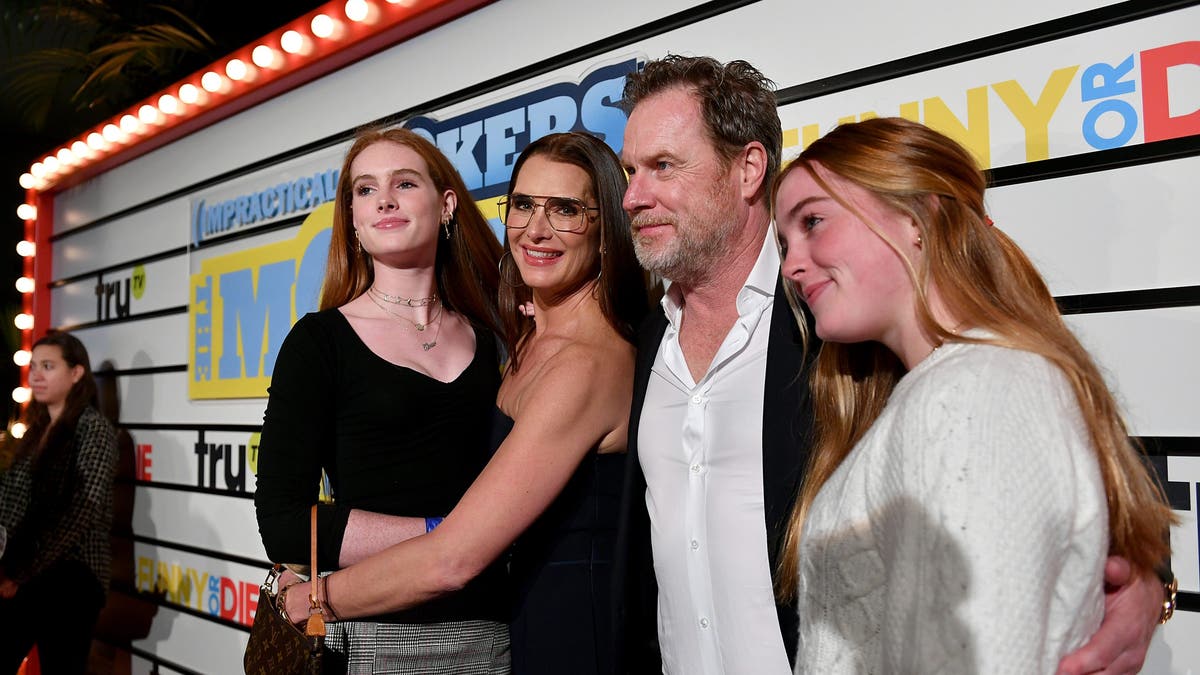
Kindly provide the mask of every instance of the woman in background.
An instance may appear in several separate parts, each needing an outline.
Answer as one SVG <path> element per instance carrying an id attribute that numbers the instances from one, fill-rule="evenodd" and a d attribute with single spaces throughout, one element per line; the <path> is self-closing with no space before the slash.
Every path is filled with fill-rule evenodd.
<path id="1" fill-rule="evenodd" d="M 1100 372 L 1063 321 L 1044 282 L 1026 256 L 984 213 L 985 178 L 968 152 L 950 139 L 915 122 L 894 118 L 843 125 L 811 145 L 776 179 L 774 192 L 784 272 L 814 316 L 822 345 L 812 380 L 819 434 L 789 533 L 789 555 L 783 562 L 781 594 L 798 589 L 801 630 L 796 671 L 819 673 L 898 672 L 1054 672 L 1061 657 L 1084 643 L 1101 622 L 1104 561 L 1110 551 L 1144 572 L 1153 569 L 1169 553 L 1163 535 L 1172 519 L 1156 483 L 1142 464 Z"/>
<path id="2" fill-rule="evenodd" d="M 400 516 L 439 516 L 450 512 L 487 461 L 491 412 L 500 379 L 496 337 L 501 331 L 494 308 L 500 247 L 452 165 L 431 143 L 408 130 L 393 129 L 362 133 L 347 153 L 339 178 L 331 242 L 319 312 L 300 318 L 286 338 L 275 364 L 261 440 L 256 498 L 259 526 L 269 558 L 290 564 L 309 561 L 309 508 L 317 501 L 322 470 L 328 475 L 335 500 L 318 508 L 319 567 L 323 572 L 350 565 L 396 541 L 425 531 L 425 520 Z M 505 673 L 509 671 L 508 600 L 502 567 L 494 566 L 455 593 L 409 611 L 380 610 L 359 615 L 363 620 L 330 624 L 326 646 L 329 671 L 419 673 Z"/>
<path id="3" fill-rule="evenodd" d="M 502 267 L 501 315 L 506 321 L 510 359 L 497 400 L 499 422 L 494 457 L 444 522 L 430 533 L 402 543 L 326 579 L 327 603 L 338 617 L 355 617 L 417 606 L 462 587 L 515 544 L 510 568 L 516 590 L 512 629 L 514 673 L 606 673 L 612 669 L 609 579 L 632 391 L 634 329 L 647 310 L 645 283 L 633 253 L 627 218 L 620 205 L 627 181 L 616 156 L 602 141 L 583 133 L 545 136 L 529 145 L 518 159 L 501 212 L 508 231 Z M 297 622 L 306 616 L 302 594 L 288 597 L 289 616 Z M 534 305 L 533 319 L 522 317 L 517 308 L 529 299 Z"/>
<path id="4" fill-rule="evenodd" d="M 5 444 L 5 468 L 0 476 L 0 524 L 7 532 L 7 546 L 0 560 L 0 616 L 6 616 L 4 630 L 0 632 L 0 674 L 15 673 L 29 650 L 37 644 L 41 670 L 48 674 L 85 673 L 93 626 L 107 595 L 110 571 L 109 538 L 113 512 L 112 489 L 118 454 L 114 427 L 96 410 L 96 389 L 86 348 L 76 337 L 64 332 L 51 332 L 34 343 L 29 370 L 29 381 L 33 398 L 22 416 L 27 428 L 23 437 Z"/>

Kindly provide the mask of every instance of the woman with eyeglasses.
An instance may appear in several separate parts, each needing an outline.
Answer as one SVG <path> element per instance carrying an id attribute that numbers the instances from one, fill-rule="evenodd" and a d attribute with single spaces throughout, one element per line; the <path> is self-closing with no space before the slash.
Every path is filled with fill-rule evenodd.
<path id="1" fill-rule="evenodd" d="M 507 235 L 501 263 L 500 314 L 506 325 L 509 361 L 497 398 L 497 450 L 483 472 L 441 524 L 427 534 L 411 539 L 328 577 L 323 584 L 326 603 L 339 618 L 363 616 L 416 606 L 462 587 L 512 546 L 511 572 L 516 593 L 512 619 L 512 664 L 515 673 L 594 673 L 611 671 L 609 577 L 632 391 L 634 329 L 647 310 L 644 279 L 635 259 L 626 216 L 620 205 L 627 181 L 616 155 L 601 141 L 584 133 L 553 134 L 533 142 L 518 159 L 501 210 Z M 306 615 L 303 594 L 288 598 L 289 616 L 299 622 Z M 534 303 L 532 319 L 517 310 L 527 301 Z"/>

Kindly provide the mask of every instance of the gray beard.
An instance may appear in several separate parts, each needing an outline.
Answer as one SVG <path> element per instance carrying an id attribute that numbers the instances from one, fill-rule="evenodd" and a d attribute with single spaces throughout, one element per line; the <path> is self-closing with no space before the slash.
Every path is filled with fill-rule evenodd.
<path id="1" fill-rule="evenodd" d="M 731 243 L 737 230 L 737 224 L 730 222 L 703 225 L 693 222 L 690 227 L 683 229 L 676 224 L 676 234 L 672 242 L 663 250 L 651 250 L 635 235 L 633 240 L 635 253 L 642 267 L 672 282 L 690 286 L 699 285 L 709 279 L 712 273 L 730 254 Z"/>

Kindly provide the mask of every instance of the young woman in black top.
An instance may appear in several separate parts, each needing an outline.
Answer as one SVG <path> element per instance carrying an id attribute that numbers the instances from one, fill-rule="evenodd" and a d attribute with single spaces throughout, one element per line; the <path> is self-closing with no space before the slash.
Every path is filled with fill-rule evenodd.
<path id="1" fill-rule="evenodd" d="M 294 564 L 309 560 L 309 509 L 317 499 L 322 468 L 329 476 L 335 501 L 319 508 L 319 568 L 330 570 L 350 565 L 396 541 L 424 532 L 425 519 L 400 517 L 447 515 L 486 463 L 491 410 L 500 378 L 495 335 L 500 331 L 494 308 L 500 248 L 454 168 L 432 144 L 408 130 L 394 129 L 362 134 L 348 152 L 339 179 L 331 244 L 319 312 L 302 317 L 287 336 L 275 363 L 260 447 L 256 501 L 260 530 L 270 559 Z M 353 671 L 501 673 L 508 671 L 507 599 L 501 570 L 493 567 L 464 590 L 410 611 L 366 613 L 361 621 L 330 623 L 326 646 L 335 670 Z"/>

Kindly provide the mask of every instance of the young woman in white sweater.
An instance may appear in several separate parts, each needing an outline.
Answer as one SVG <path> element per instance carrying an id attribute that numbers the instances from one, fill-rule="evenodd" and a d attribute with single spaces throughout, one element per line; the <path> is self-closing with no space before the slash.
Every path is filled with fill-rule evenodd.
<path id="1" fill-rule="evenodd" d="M 1163 535 L 1172 517 L 1157 484 L 1139 460 L 1111 395 L 1093 361 L 1062 321 L 1048 289 L 1027 257 L 983 212 L 984 177 L 969 153 L 952 140 L 917 123 L 893 117 L 843 125 L 805 150 L 776 180 L 774 201 L 785 276 L 816 319 L 816 334 L 823 340 L 812 382 L 819 434 L 789 532 L 791 556 L 783 562 L 781 593 L 798 592 L 801 622 L 797 672 L 832 673 L 1054 673 L 1061 657 L 1084 643 L 1104 616 L 1103 569 L 1111 551 L 1142 571 L 1152 570 L 1169 553 Z"/>

